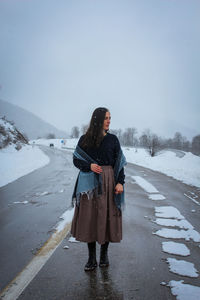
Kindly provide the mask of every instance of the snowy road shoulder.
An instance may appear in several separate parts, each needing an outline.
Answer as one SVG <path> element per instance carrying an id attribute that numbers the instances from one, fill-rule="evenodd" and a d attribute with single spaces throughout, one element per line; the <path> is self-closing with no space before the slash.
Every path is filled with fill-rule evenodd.
<path id="1" fill-rule="evenodd" d="M 13 145 L 11 146 L 1 150 L 0 153 L 1 177 L 0 175 L 0 187 L 1 187 L 21 177 L 30 173 L 35 170 L 48 164 L 50 160 L 48 156 L 46 155 L 36 146 L 27 145 L 22 147 L 23 148 L 18 151 L 16 150 Z"/>
<path id="2" fill-rule="evenodd" d="M 128 162 L 160 172 L 183 182 L 187 184 L 195 186 L 200 188 L 200 157 L 195 155 L 190 152 L 185 152 L 185 155 L 182 157 L 177 157 L 175 153 L 169 150 L 164 150 L 159 154 L 153 157 L 148 154 L 145 149 L 141 148 L 126 147 L 122 147 L 125 156 Z"/>

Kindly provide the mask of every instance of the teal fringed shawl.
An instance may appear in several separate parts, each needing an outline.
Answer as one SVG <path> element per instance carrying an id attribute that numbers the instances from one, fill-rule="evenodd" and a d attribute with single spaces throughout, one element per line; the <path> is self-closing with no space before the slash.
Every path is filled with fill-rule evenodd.
<path id="1" fill-rule="evenodd" d="M 89 200 L 93 195 L 98 196 L 102 194 L 102 175 L 96 173 L 92 171 L 87 172 L 79 171 L 75 185 L 72 197 L 72 205 L 74 208 L 74 203 L 76 200 L 76 205 L 79 206 L 81 193 L 82 194 L 87 194 Z M 120 147 L 114 167 L 114 175 L 115 183 L 117 182 L 118 176 L 122 168 L 127 164 L 126 159 L 122 151 L 121 147 Z M 75 150 L 73 154 L 73 156 L 81 160 L 83 160 L 91 164 L 92 163 L 98 164 L 95 160 L 90 157 L 84 150 L 77 145 Z M 123 187 L 123 192 L 120 194 L 114 194 L 114 200 L 116 205 L 119 209 L 124 208 L 125 201 L 124 200 L 124 184 Z"/>

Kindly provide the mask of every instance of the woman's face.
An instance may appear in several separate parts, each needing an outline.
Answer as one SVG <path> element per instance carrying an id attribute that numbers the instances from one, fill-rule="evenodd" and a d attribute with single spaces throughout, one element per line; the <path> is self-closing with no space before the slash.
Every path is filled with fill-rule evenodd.
<path id="1" fill-rule="evenodd" d="M 107 111 L 105 115 L 103 127 L 104 130 L 109 130 L 109 128 L 111 117 L 110 112 Z"/>

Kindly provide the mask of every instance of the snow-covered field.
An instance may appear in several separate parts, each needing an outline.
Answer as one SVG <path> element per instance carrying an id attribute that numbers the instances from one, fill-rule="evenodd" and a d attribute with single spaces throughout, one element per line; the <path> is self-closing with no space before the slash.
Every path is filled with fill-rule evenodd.
<path id="1" fill-rule="evenodd" d="M 167 151 L 163 151 L 155 157 L 150 157 L 148 153 L 147 153 L 145 149 L 139 149 L 137 150 L 132 148 L 122 147 L 124 151 L 127 161 L 145 167 L 149 168 L 153 170 L 158 171 L 181 181 L 187 184 L 196 186 L 200 188 L 200 157 L 195 155 L 190 152 L 183 152 L 186 154 L 181 158 L 177 156 L 176 157 L 176 153 L 168 150 Z"/>

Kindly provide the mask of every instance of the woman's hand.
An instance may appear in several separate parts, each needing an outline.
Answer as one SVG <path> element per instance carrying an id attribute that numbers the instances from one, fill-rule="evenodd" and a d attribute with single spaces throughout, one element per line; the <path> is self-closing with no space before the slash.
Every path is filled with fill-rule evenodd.
<path id="1" fill-rule="evenodd" d="M 115 186 L 115 194 L 121 194 L 123 191 L 123 185 L 119 183 Z"/>
<path id="2" fill-rule="evenodd" d="M 93 172 L 98 173 L 98 174 L 102 172 L 102 170 L 101 166 L 100 166 L 97 164 L 92 164 L 91 163 L 90 168 Z"/>

